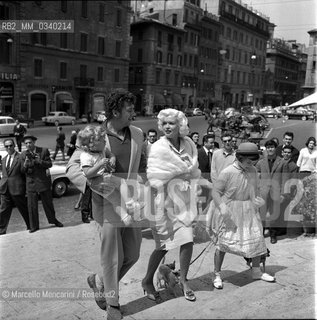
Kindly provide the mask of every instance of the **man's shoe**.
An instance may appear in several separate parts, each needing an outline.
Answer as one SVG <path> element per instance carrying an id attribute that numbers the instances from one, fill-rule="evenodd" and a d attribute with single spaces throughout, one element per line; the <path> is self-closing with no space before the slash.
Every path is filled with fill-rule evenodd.
<path id="1" fill-rule="evenodd" d="M 104 290 L 99 290 L 97 287 L 95 279 L 96 275 L 97 274 L 93 274 L 89 276 L 88 275 L 87 281 L 89 286 L 94 292 L 94 297 L 97 304 L 102 310 L 106 310 L 107 308 L 107 304 L 106 299 L 104 295 Z"/>
<path id="2" fill-rule="evenodd" d="M 54 223 L 56 227 L 63 227 L 63 224 L 61 222 L 56 219 Z"/>
<path id="3" fill-rule="evenodd" d="M 39 228 L 31 228 L 29 231 L 29 233 L 33 233 L 39 230 Z"/>
<path id="4" fill-rule="evenodd" d="M 273 244 L 277 243 L 277 237 L 274 235 L 272 235 L 270 240 L 271 244 Z"/>

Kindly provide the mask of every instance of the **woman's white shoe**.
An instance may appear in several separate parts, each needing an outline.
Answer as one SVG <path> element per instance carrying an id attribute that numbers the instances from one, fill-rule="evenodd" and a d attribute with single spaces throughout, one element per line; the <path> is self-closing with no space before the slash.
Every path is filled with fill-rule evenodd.
<path id="1" fill-rule="evenodd" d="M 220 273 L 215 273 L 215 277 L 213 281 L 213 286 L 217 289 L 222 289 L 223 287 L 223 283 L 221 278 Z"/>

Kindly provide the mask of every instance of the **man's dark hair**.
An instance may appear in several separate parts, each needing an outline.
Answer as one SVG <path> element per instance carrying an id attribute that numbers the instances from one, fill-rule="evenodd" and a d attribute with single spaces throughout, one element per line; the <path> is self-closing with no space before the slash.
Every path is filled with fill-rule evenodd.
<path id="1" fill-rule="evenodd" d="M 276 144 L 275 140 L 271 140 L 273 139 L 266 141 L 265 146 L 266 148 L 270 146 L 274 146 L 274 148 L 277 148 L 277 142 Z"/>
<path id="2" fill-rule="evenodd" d="M 282 147 L 282 151 L 285 151 L 283 150 L 288 149 L 292 151 L 292 147 L 290 145 L 286 145 Z"/>
<path id="3" fill-rule="evenodd" d="M 190 138 L 191 138 L 196 134 L 200 135 L 199 134 L 198 132 L 193 132 L 190 134 Z"/>
<path id="4" fill-rule="evenodd" d="M 202 142 L 204 143 L 208 141 L 208 139 L 213 138 L 211 139 L 215 139 L 215 136 L 212 134 L 207 134 L 203 136 L 203 138 Z"/>
<path id="5" fill-rule="evenodd" d="M 6 138 L 3 142 L 4 146 L 7 141 L 11 141 L 14 147 L 15 145 L 15 143 L 13 139 L 11 138 Z"/>
<path id="6" fill-rule="evenodd" d="M 106 100 L 105 109 L 105 115 L 107 119 L 108 120 L 112 118 L 113 118 L 113 111 L 115 110 L 121 113 L 122 110 L 124 105 L 124 102 L 127 101 L 133 103 L 134 105 L 136 101 L 136 97 L 130 92 L 124 89 L 120 88 L 119 89 L 115 89 L 111 91 Z"/>
<path id="7" fill-rule="evenodd" d="M 292 132 L 285 132 L 283 136 L 283 137 L 288 136 L 290 136 L 293 140 L 294 138 L 294 133 Z"/>
<path id="8" fill-rule="evenodd" d="M 147 134 L 151 133 L 155 133 L 157 136 L 157 130 L 156 130 L 152 128 L 148 130 Z"/>
<path id="9" fill-rule="evenodd" d="M 222 141 L 224 137 L 228 137 L 232 138 L 232 133 L 230 131 L 227 131 L 223 132 L 221 136 L 221 139 Z"/>

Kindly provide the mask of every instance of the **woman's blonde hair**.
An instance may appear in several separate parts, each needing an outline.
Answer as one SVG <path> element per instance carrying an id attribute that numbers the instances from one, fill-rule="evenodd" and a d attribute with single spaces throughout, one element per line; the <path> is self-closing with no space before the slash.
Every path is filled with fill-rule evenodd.
<path id="1" fill-rule="evenodd" d="M 102 137 L 103 139 L 105 134 L 101 126 L 99 126 L 87 125 L 84 129 L 80 130 L 77 136 L 77 143 L 78 147 L 79 147 L 86 151 L 90 150 L 93 146 L 95 141 L 99 141 Z"/>
<path id="2" fill-rule="evenodd" d="M 175 117 L 178 123 L 179 131 L 179 135 L 182 137 L 187 136 L 189 133 L 188 120 L 184 113 L 181 111 L 175 109 L 169 108 L 168 109 L 164 109 L 160 111 L 157 117 L 158 119 L 158 129 L 163 132 L 163 127 L 162 127 L 164 120 L 168 117 Z"/>

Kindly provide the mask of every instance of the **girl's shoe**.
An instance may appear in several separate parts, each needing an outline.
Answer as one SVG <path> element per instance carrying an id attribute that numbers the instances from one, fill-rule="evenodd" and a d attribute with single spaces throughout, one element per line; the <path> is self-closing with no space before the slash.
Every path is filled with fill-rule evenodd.
<path id="1" fill-rule="evenodd" d="M 196 297 L 194 291 L 190 289 L 185 291 L 184 290 L 183 284 L 181 283 L 180 282 L 180 286 L 184 295 L 185 299 L 192 302 L 196 301 Z"/>
<path id="2" fill-rule="evenodd" d="M 266 273 L 262 273 L 261 269 L 258 267 L 252 269 L 252 276 L 253 280 L 262 280 L 268 282 L 275 282 L 275 277 L 272 276 Z"/>
<path id="3" fill-rule="evenodd" d="M 217 289 L 222 289 L 223 287 L 223 283 L 222 281 L 220 272 L 215 272 L 215 277 L 213 281 L 213 286 Z"/>

